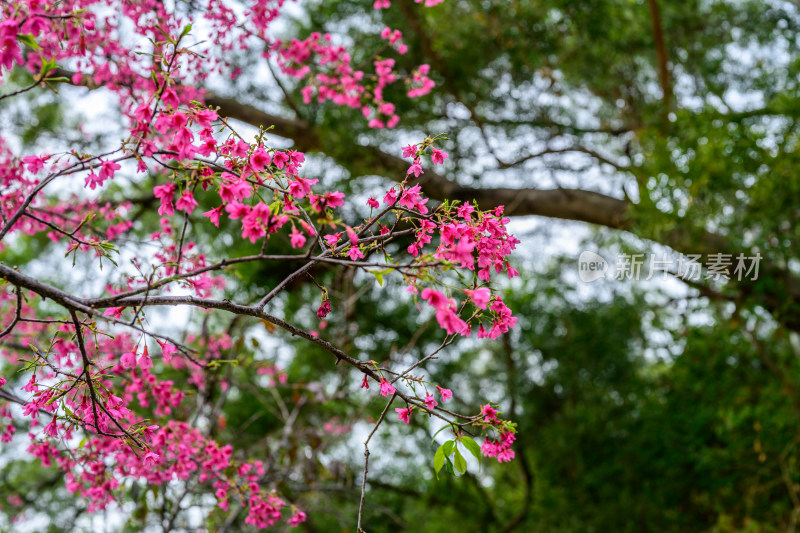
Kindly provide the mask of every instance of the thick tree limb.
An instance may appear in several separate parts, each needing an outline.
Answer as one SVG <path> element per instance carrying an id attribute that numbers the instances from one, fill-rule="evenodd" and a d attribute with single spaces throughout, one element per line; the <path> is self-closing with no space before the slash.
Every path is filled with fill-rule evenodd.
<path id="1" fill-rule="evenodd" d="M 657 241 L 681 253 L 734 253 L 725 237 L 707 231 L 699 235 L 680 227 L 655 236 L 642 234 L 633 225 L 631 211 L 633 204 L 626 200 L 583 189 L 480 188 L 462 186 L 429 168 L 418 182 L 427 196 L 437 200 L 447 199 L 476 202 L 480 208 L 487 210 L 503 204 L 507 216 L 533 215 L 589 223 L 637 233 L 640 237 Z M 208 93 L 205 98 L 207 105 L 219 108 L 220 116 L 232 118 L 256 126 L 273 127 L 273 133 L 281 137 L 294 140 L 298 149 L 310 152 L 337 153 L 336 146 L 327 146 L 312 124 L 300 119 L 291 119 L 268 113 L 234 99 Z M 800 331 L 800 279 L 782 267 L 767 265 L 762 269 L 763 276 L 772 279 L 766 283 L 736 282 L 739 302 L 750 300 L 770 310 L 778 320 L 796 331 Z M 405 179 L 409 162 L 399 157 L 383 152 L 378 147 L 359 147 L 358 161 L 347 161 L 348 167 L 356 173 L 381 175 L 399 182 Z M 14 283 L 18 273 L 7 272 L 10 277 L 2 276 L 0 271 L 0 276 Z M 667 67 L 665 47 L 658 61 Z M 55 69 L 54 74 L 70 77 L 72 73 Z M 58 302 L 69 306 L 77 303 L 75 299 L 70 302 Z M 668 76 L 660 78 L 662 82 L 669 82 Z M 773 112 L 766 108 L 757 114 Z"/>
<path id="2" fill-rule="evenodd" d="M 653 36 L 655 45 L 658 68 L 658 75 L 663 97 L 664 107 L 668 108 L 672 99 L 672 92 L 669 68 L 668 67 L 668 56 L 661 19 L 660 7 L 657 0 L 648 0 L 648 4 L 651 15 Z"/>
<path id="3" fill-rule="evenodd" d="M 487 210 L 503 204 L 507 216 L 533 215 L 584 222 L 637 233 L 640 237 L 657 241 L 679 252 L 709 254 L 739 252 L 732 249 L 726 237 L 709 232 L 697 233 L 681 227 L 676 228 L 656 236 L 639 234 L 633 224 L 630 212 L 634 205 L 629 201 L 587 190 L 558 188 L 554 189 L 477 188 L 463 186 L 430 169 L 418 181 L 426 195 L 438 200 L 477 201 L 480 208 Z M 765 265 L 762 269 L 762 278 L 770 278 L 771 282 L 735 282 L 738 294 L 737 301 L 752 301 L 770 310 L 778 320 L 794 330 L 800 331 L 800 311 L 793 302 L 800 302 L 800 278 L 777 266 Z M 327 148 L 311 124 L 301 120 L 288 119 L 270 114 L 232 99 L 208 94 L 206 103 L 219 109 L 220 114 L 256 126 L 274 125 L 275 134 L 295 141 L 298 149 L 305 151 L 336 152 L 335 147 Z M 401 158 L 384 152 L 375 147 L 360 147 L 359 160 L 354 164 L 358 172 L 383 176 L 399 182 L 405 178 L 409 163 Z"/>
<path id="4" fill-rule="evenodd" d="M 505 204 L 505 214 L 511 216 L 536 215 L 571 220 L 576 220 L 621 229 L 625 227 L 629 202 L 591 191 L 561 188 L 548 190 L 504 188 L 476 188 L 462 186 L 431 170 L 426 170 L 419 182 L 424 192 L 429 196 L 438 200 L 448 199 L 466 201 L 476 200 L 481 209 L 490 209 Z M 211 94 L 204 99 L 208 105 L 219 108 L 220 114 L 255 126 L 274 126 L 273 134 L 295 141 L 300 150 L 314 152 L 324 152 L 326 148 L 311 124 L 301 120 L 290 119 L 270 114 L 232 99 Z M 365 173 L 371 173 L 399 181 L 405 178 L 410 163 L 402 158 L 386 153 L 374 147 L 359 147 L 359 170 Z"/>

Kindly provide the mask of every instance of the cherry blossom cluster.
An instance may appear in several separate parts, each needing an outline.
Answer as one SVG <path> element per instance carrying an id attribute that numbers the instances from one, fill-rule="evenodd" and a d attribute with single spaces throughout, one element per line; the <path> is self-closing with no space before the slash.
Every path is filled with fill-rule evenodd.
<path id="1" fill-rule="evenodd" d="M 395 113 L 395 105 L 383 99 L 385 88 L 403 78 L 406 82 L 409 97 L 419 97 L 428 94 L 436 84 L 428 76 L 429 65 L 421 65 L 408 77 L 401 77 L 395 70 L 395 60 L 391 58 L 375 58 L 373 62 L 374 70 L 372 74 L 353 67 L 350 53 L 345 46 L 333 44 L 331 34 L 312 33 L 306 40 L 294 39 L 288 42 L 277 42 L 273 45 L 282 71 L 307 83 L 301 91 L 304 103 L 309 104 L 315 96 L 318 103 L 330 101 L 338 105 L 361 109 L 364 116 L 369 119 L 368 126 L 374 128 L 395 127 L 401 118 Z M 402 34 L 397 30 L 391 30 L 387 26 L 380 35 L 401 54 L 406 53 L 408 47 L 401 42 Z"/>
<path id="2" fill-rule="evenodd" d="M 154 327 L 156 305 L 183 305 L 253 317 L 318 345 L 363 374 L 362 388 L 376 382 L 380 395 L 407 402 L 395 412 L 406 425 L 416 409 L 457 424 L 442 406 L 453 393 L 410 372 L 395 372 L 348 355 L 325 339 L 325 320 L 339 304 L 314 277 L 310 267 L 321 264 L 362 270 L 380 281 L 392 274 L 438 323 L 449 345 L 457 336 L 497 337 L 515 326 L 516 319 L 492 284 L 499 278 L 519 275 L 507 260 L 519 241 L 508 233 L 502 207 L 484 212 L 471 203 L 431 202 L 417 181 L 429 165 L 444 165 L 448 156 L 435 136 L 401 150 L 411 163 L 400 183 L 368 199 L 369 216 L 347 221 L 339 210 L 350 199 L 305 173 L 306 154 L 297 149 L 277 149 L 264 128 L 254 138 L 241 136 L 217 108 L 206 106 L 203 86 L 212 74 L 238 75 L 230 51 L 254 49 L 298 82 L 304 99 L 360 109 L 372 128 L 394 127 L 400 119 L 383 90 L 402 79 L 411 98 L 428 94 L 434 85 L 424 64 L 406 76 L 396 72 L 394 59 L 373 55 L 369 70 L 353 67 L 350 52 L 331 35 L 313 34 L 304 39 L 276 40 L 268 32 L 284 1 L 246 3 L 244 7 L 221 0 L 204 1 L 203 24 L 159 1 L 71 0 L 55 3 L 20 0 L 0 4 L 0 75 L 18 66 L 34 78 L 31 85 L 1 98 L 67 83 L 113 94 L 119 103 L 123 141 L 93 155 L 69 148 L 49 153 L 15 154 L 11 140 L 0 136 L 0 252 L 28 237 L 42 236 L 64 247 L 72 262 L 112 269 L 105 286 L 74 294 L 0 263 L 0 337 L 11 341 L 0 349 L 4 369 L 13 366 L 21 373 L 0 377 L 0 443 L 14 443 L 17 427 L 27 427 L 30 455 L 63 471 L 67 489 L 89 501 L 89 511 L 104 510 L 120 498 L 126 484 L 138 481 L 155 485 L 195 479 L 215 493 L 217 507 L 227 511 L 232 500 L 246 510 L 245 523 L 263 529 L 283 520 L 296 527 L 307 517 L 265 481 L 269 470 L 261 460 L 238 457 L 236 448 L 214 441 L 194 420 L 224 425 L 224 416 L 195 409 L 186 399 L 188 391 L 228 390 L 235 385 L 212 371 L 237 361 L 234 341 L 227 332 L 190 332 L 175 340 Z M 296 272 L 250 306 L 221 297 L 237 282 L 225 269 L 234 264 L 272 261 L 295 265 Z M 305 331 L 268 306 L 274 297 L 302 274 L 319 286 L 321 299 L 308 305 L 320 321 L 319 330 Z M 512 458 L 513 427 L 487 408 L 470 420 L 498 433 L 497 440 L 484 442 L 484 454 L 504 461 Z M 261 246 L 260 253 L 223 258 L 194 234 L 214 232 L 231 228 L 236 244 Z M 288 375 L 270 362 L 250 367 L 273 387 L 285 385 Z M 144 198 L 110 201 L 112 184 L 123 186 L 121 175 L 146 193 Z M 386 27 L 380 37 L 400 55 L 408 51 L 400 32 Z M 134 229 L 149 231 L 147 248 L 134 238 Z M 63 183 L 78 192 L 55 193 L 52 182 Z M 326 432 L 344 433 L 348 425 L 330 422 Z M 287 243 L 291 254 L 268 253 L 279 243 Z M 17 402 L 22 416 L 15 418 L 6 401 Z M 441 2 L 425 0 L 427 8 Z"/>
<path id="3" fill-rule="evenodd" d="M 213 483 L 219 507 L 227 509 L 231 493 L 249 510 L 248 522 L 263 528 L 282 518 L 281 509 L 287 505 L 275 494 L 265 492 L 258 483 L 264 472 L 261 462 L 244 463 L 233 460 L 233 448 L 229 445 L 221 446 L 184 422 L 168 419 L 181 405 L 184 395 L 171 380 L 161 380 L 152 372 L 153 362 L 146 343 L 140 350 L 130 336 L 123 334 L 113 339 L 101 340 L 99 345 L 93 346 L 92 336 L 86 337 L 86 349 L 104 359 L 94 361 L 102 369 L 88 381 L 67 380 L 81 369 L 76 342 L 58 336 L 28 364 L 36 370 L 22 390 L 32 394 L 33 400 L 24 405 L 23 415 L 30 417 L 31 439 L 28 452 L 47 466 L 54 464 L 65 473 L 66 487 L 71 492 L 87 497 L 90 512 L 104 509 L 114 501 L 122 479 L 134 478 L 159 485 L 175 479 L 185 480 L 197 475 L 199 481 Z M 176 355 L 177 349 L 167 342 L 158 342 L 161 362 L 175 369 L 191 367 L 189 382 L 201 389 L 205 386 L 205 374 L 199 370 L 208 366 L 209 360 L 190 361 Z M 202 347 L 206 358 L 217 359 L 232 346 L 227 334 L 207 339 L 187 337 L 186 341 Z M 57 443 L 69 442 L 79 428 L 98 435 L 85 441 L 78 450 L 59 447 Z M 151 410 L 157 417 L 168 420 L 162 427 L 135 414 L 143 408 Z M 288 521 L 292 525 L 298 525 L 306 515 L 294 508 Z M 9 423 L 3 431 L 4 442 L 10 442 L 15 427 Z M 124 384 L 118 396 L 112 391 L 119 380 Z M 58 328 L 61 334 L 70 334 L 70 326 L 64 325 Z M 283 375 L 273 366 L 267 366 L 274 375 Z M 114 361 L 114 353 L 121 353 L 119 360 Z M 237 474 L 230 475 L 232 466 Z M 35 337 L 29 340 L 35 347 Z M 8 384 L 4 378 L 0 386 Z"/>

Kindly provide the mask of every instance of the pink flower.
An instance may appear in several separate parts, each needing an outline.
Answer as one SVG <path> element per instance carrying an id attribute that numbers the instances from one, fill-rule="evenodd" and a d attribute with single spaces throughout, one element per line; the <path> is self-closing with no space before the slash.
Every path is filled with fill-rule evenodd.
<path id="1" fill-rule="evenodd" d="M 345 194 L 334 190 L 334 192 L 325 193 L 325 199 L 327 207 L 334 208 L 344 205 Z"/>
<path id="2" fill-rule="evenodd" d="M 463 203 L 457 210 L 457 215 L 467 221 L 471 221 L 471 213 L 475 211 L 474 207 L 468 203 Z"/>
<path id="3" fill-rule="evenodd" d="M 251 207 L 247 205 L 241 203 L 237 201 L 232 201 L 225 206 L 225 210 L 229 215 L 230 218 L 235 220 L 246 216 L 251 212 Z"/>
<path id="4" fill-rule="evenodd" d="M 321 319 L 326 317 L 330 313 L 331 309 L 330 299 L 325 299 L 320 306 L 317 311 L 317 317 Z"/>
<path id="5" fill-rule="evenodd" d="M 166 184 L 154 187 L 153 192 L 155 197 L 159 199 L 171 198 L 175 191 L 175 187 L 174 183 L 168 182 Z"/>
<path id="6" fill-rule="evenodd" d="M 431 158 L 434 164 L 443 164 L 444 159 L 448 158 L 448 154 L 441 150 L 433 148 Z"/>
<path id="7" fill-rule="evenodd" d="M 279 169 L 283 169 L 286 163 L 290 160 L 290 156 L 284 152 L 276 151 L 273 156 L 273 162 L 275 166 Z"/>
<path id="8" fill-rule="evenodd" d="M 398 205 L 411 209 L 414 209 L 425 215 L 429 211 L 424 204 L 427 203 L 428 199 L 423 199 L 421 195 L 421 186 L 417 185 L 403 191 Z"/>
<path id="9" fill-rule="evenodd" d="M 378 201 L 374 198 L 370 197 L 367 201 L 367 205 L 371 208 L 376 209 L 380 206 L 379 205 Z"/>
<path id="10" fill-rule="evenodd" d="M 2 377 L 0 377 L 0 387 L 1 387 L 7 383 L 6 379 Z"/>
<path id="11" fill-rule="evenodd" d="M 26 385 L 22 387 L 22 388 L 25 392 L 34 393 L 38 391 L 38 385 L 36 382 L 36 375 L 34 374 Z"/>
<path id="12" fill-rule="evenodd" d="M 42 170 L 44 163 L 50 156 L 44 156 L 40 157 L 36 156 L 25 156 L 22 160 L 26 167 L 28 171 L 35 174 Z"/>
<path id="13" fill-rule="evenodd" d="M 160 206 L 157 213 L 162 216 L 166 215 L 171 217 L 174 213 L 174 206 L 172 200 L 173 195 L 175 191 L 175 185 L 171 182 L 164 185 L 154 187 L 153 191 L 155 197 L 160 199 Z"/>
<path id="14" fill-rule="evenodd" d="M 58 431 L 57 420 L 55 416 L 50 420 L 52 421 L 45 426 L 44 431 L 45 435 L 52 437 L 58 437 Z"/>
<path id="15" fill-rule="evenodd" d="M 449 307 L 449 301 L 441 292 L 428 288 L 424 288 L 421 293 L 421 298 L 427 301 L 429 305 L 437 309 L 443 309 Z"/>
<path id="16" fill-rule="evenodd" d="M 0 40 L 0 67 L 10 70 L 15 62 L 21 66 L 24 62 L 20 48 L 14 37 L 5 37 Z M 15 19 L 7 19 L 3 24 L 9 23 L 16 24 Z"/>
<path id="17" fill-rule="evenodd" d="M 465 321 L 463 321 L 452 307 L 451 307 L 437 309 L 436 316 L 437 320 L 442 328 L 446 330 L 448 334 L 458 333 L 463 336 L 468 336 L 469 328 Z"/>
<path id="18" fill-rule="evenodd" d="M 486 421 L 489 422 L 497 420 L 497 416 L 498 411 L 496 409 L 492 408 L 490 404 L 485 405 L 481 406 L 481 413 L 483 414 Z"/>
<path id="19" fill-rule="evenodd" d="M 287 523 L 288 523 L 290 527 L 297 527 L 301 523 L 306 520 L 306 514 L 302 511 L 297 510 L 295 514 L 289 519 Z"/>
<path id="20" fill-rule="evenodd" d="M 471 298 L 473 302 L 477 307 L 481 309 L 485 309 L 488 305 L 490 299 L 491 293 L 489 289 L 485 288 L 479 288 L 474 290 L 465 290 L 464 292 Z"/>
<path id="21" fill-rule="evenodd" d="M 292 228 L 292 232 L 290 238 L 290 243 L 293 248 L 299 248 L 303 246 L 306 241 L 306 237 L 300 232 L 296 228 Z"/>
<path id="22" fill-rule="evenodd" d="M 24 405 L 23 413 L 25 416 L 29 416 L 33 418 L 37 418 L 39 413 L 39 409 L 35 402 L 31 402 Z"/>
<path id="23" fill-rule="evenodd" d="M 153 466 L 160 461 L 160 456 L 154 452 L 150 451 L 145 454 L 142 460 L 143 466 Z"/>
<path id="24" fill-rule="evenodd" d="M 445 402 L 449 399 L 453 397 L 453 394 L 451 390 L 447 389 L 445 389 L 437 385 L 436 387 L 442 397 L 442 401 Z"/>
<path id="25" fill-rule="evenodd" d="M 100 160 L 101 162 L 99 175 L 102 180 L 109 179 L 113 178 L 115 171 L 120 169 L 122 167 L 120 165 L 112 161 L 106 161 Z"/>
<path id="26" fill-rule="evenodd" d="M 111 307 L 104 312 L 104 316 L 110 316 L 117 319 L 121 318 L 122 312 L 123 312 L 125 308 L 123 307 Z"/>
<path id="27" fill-rule="evenodd" d="M 365 257 L 362 251 L 357 247 L 352 247 L 348 250 L 347 254 L 349 257 L 351 261 L 356 261 L 358 259 L 364 258 Z"/>
<path id="28" fill-rule="evenodd" d="M 368 378 L 369 377 L 365 374 L 362 381 L 361 388 L 369 389 L 370 388 Z"/>
<path id="29" fill-rule="evenodd" d="M 99 176 L 92 171 L 87 176 L 85 179 L 85 187 L 89 187 L 92 191 L 98 186 L 102 186 L 104 180 Z"/>
<path id="30" fill-rule="evenodd" d="M 209 218 L 210 221 L 217 227 L 219 227 L 219 223 L 220 215 L 222 210 L 222 206 L 215 208 L 203 213 L 204 216 Z"/>
<path id="31" fill-rule="evenodd" d="M 138 364 L 142 369 L 147 370 L 152 368 L 153 364 L 149 354 L 145 353 L 138 359 Z"/>
<path id="32" fill-rule="evenodd" d="M 292 164 L 298 166 L 302 164 L 305 160 L 304 153 L 294 150 L 289 150 L 286 152 L 289 157 Z"/>
<path id="33" fill-rule="evenodd" d="M 298 177 L 289 184 L 288 190 L 291 195 L 297 198 L 301 199 L 310 194 L 311 192 L 311 186 L 318 183 L 319 179 L 306 179 Z"/>
<path id="34" fill-rule="evenodd" d="M 429 410 L 433 410 L 438 404 L 438 403 L 435 399 L 430 393 L 426 393 L 426 397 L 424 401 L 426 405 L 426 406 Z"/>
<path id="35" fill-rule="evenodd" d="M 497 458 L 498 462 L 507 462 L 515 457 L 514 451 L 510 449 L 515 439 L 515 434 L 508 432 L 510 433 L 501 433 L 499 437 L 494 441 L 486 439 L 481 447 L 481 450 L 484 456 Z"/>
<path id="36" fill-rule="evenodd" d="M 351 226 L 346 226 L 346 231 L 348 238 L 349 241 L 352 246 L 356 246 L 358 243 L 358 236 Z"/>
<path id="37" fill-rule="evenodd" d="M 175 204 L 175 208 L 186 212 L 191 213 L 198 204 L 195 200 L 191 191 L 185 190 L 183 194 L 177 201 Z"/>
<path id="38" fill-rule="evenodd" d="M 198 125 L 205 128 L 210 126 L 213 121 L 217 120 L 218 116 L 217 112 L 209 109 L 206 109 L 198 111 L 194 114 L 194 118 Z"/>
<path id="39" fill-rule="evenodd" d="M 410 409 L 408 408 L 395 408 L 395 410 L 398 414 L 398 418 L 406 424 L 409 424 L 410 420 Z"/>
<path id="40" fill-rule="evenodd" d="M 177 350 L 172 344 L 164 343 L 166 342 L 157 341 L 162 350 L 162 360 L 167 364 L 177 352 Z"/>
<path id="41" fill-rule="evenodd" d="M 338 233 L 323 236 L 323 238 L 327 244 L 331 247 L 334 247 L 338 242 L 341 237 L 342 233 L 340 232 Z"/>
<path id="42" fill-rule="evenodd" d="M 396 390 L 388 381 L 381 377 L 380 386 L 380 394 L 385 397 L 396 392 Z"/>
<path id="43" fill-rule="evenodd" d="M 257 147 L 253 152 L 249 159 L 250 167 L 256 171 L 260 171 L 270 164 L 271 160 L 269 153 L 261 147 Z"/>
<path id="44" fill-rule="evenodd" d="M 413 173 L 415 177 L 419 177 L 419 175 L 424 173 L 420 164 L 419 158 L 416 158 L 412 164 L 409 168 L 407 172 L 407 174 L 411 174 Z"/>
<path id="45" fill-rule="evenodd" d="M 219 190 L 219 194 L 223 202 L 227 203 L 236 200 L 240 200 L 249 197 L 252 193 L 252 186 L 245 180 L 224 171 L 221 176 L 224 181 Z"/>
<path id="46" fill-rule="evenodd" d="M 127 352 L 121 356 L 120 363 L 126 368 L 134 368 L 137 363 L 137 358 L 135 352 Z"/>
<path id="47" fill-rule="evenodd" d="M 411 157 L 415 157 L 417 152 L 417 146 L 415 145 L 408 145 L 402 148 L 404 158 Z"/>

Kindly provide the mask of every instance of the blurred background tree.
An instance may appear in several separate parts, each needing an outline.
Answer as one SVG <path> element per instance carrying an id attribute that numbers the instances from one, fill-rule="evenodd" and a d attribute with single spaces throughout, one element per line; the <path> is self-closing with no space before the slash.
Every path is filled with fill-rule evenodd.
<path id="1" fill-rule="evenodd" d="M 207 101 L 241 124 L 275 126 L 273 133 L 311 155 L 308 171 L 352 194 L 368 194 L 405 177 L 407 166 L 397 148 L 426 134 L 448 133 L 450 159 L 439 173 L 427 168 L 419 183 L 433 199 L 477 200 L 484 209 L 504 203 L 524 244 L 516 265 L 524 281 L 508 284 L 508 302 L 521 321 L 508 339 L 478 346 L 466 339 L 448 348 L 430 369 L 432 381 L 453 382 L 456 402 L 474 403 L 476 390 L 496 401 L 519 425 L 516 461 L 504 466 L 484 464 L 479 474 L 435 479 L 431 468 L 432 424 L 412 418 L 413 435 L 398 445 L 390 427 L 380 436 L 383 450 L 369 488 L 368 531 L 535 531 L 540 532 L 793 531 L 800 516 L 799 413 L 800 360 L 799 147 L 800 14 L 797 2 L 733 0 L 566 0 L 506 1 L 450 0 L 423 12 L 410 0 L 394 0 L 392 9 L 372 10 L 372 1 L 303 1 L 285 34 L 305 36 L 312 30 L 342 34 L 366 53 L 382 47 L 374 29 L 399 28 L 410 51 L 396 60 L 408 68 L 428 62 L 438 87 L 422 99 L 394 98 L 403 121 L 393 130 L 370 130 L 356 109 L 304 103 L 292 80 L 263 74 L 263 58 L 244 55 L 230 58 L 245 71 L 236 81 L 218 80 Z M 361 410 L 358 385 L 343 368 L 319 373 L 325 355 L 249 321 L 204 324 L 211 330 L 230 330 L 241 365 L 218 370 L 235 387 L 198 391 L 219 408 L 212 433 L 234 438 L 245 453 L 292 465 L 292 476 L 276 480 L 308 513 L 307 531 L 351 531 L 360 488 L 362 428 L 380 413 L 379 401 Z M 402 360 L 442 341 L 410 302 L 373 290 L 374 279 L 319 273 L 338 303 L 322 333 L 359 352 L 362 359 Z M 758 280 L 640 281 L 603 280 L 588 286 L 577 281 L 576 249 L 595 249 L 609 259 L 622 252 L 761 255 Z M 91 530 L 51 472 L 7 450 L 0 459 L 0 493 L 8 531 L 15 530 L 10 520 L 26 508 L 49 531 Z M 20 108 L 2 110 L 28 143 L 48 135 L 67 135 L 73 123 L 50 103 L 70 98 L 68 90 L 40 101 L 33 121 Z M 167 498 L 161 510 L 141 506 L 106 528 L 138 532 L 154 513 L 166 531 L 188 527 L 171 520 Z M 320 325 L 305 304 L 315 288 L 300 286 L 283 300 L 286 314 L 310 329 Z M 238 293 L 277 283 L 286 273 L 242 267 Z M 53 252 L 44 240 L 31 240 L 2 258 L 18 264 Z M 264 386 L 266 363 L 279 365 L 292 386 Z M 147 205 L 149 187 L 126 184 L 116 192 Z M 228 531 L 245 530 L 239 515 L 225 517 Z M 216 247 L 231 245 L 216 235 L 207 235 Z M 347 149 L 353 139 L 369 149 L 356 152 Z"/>

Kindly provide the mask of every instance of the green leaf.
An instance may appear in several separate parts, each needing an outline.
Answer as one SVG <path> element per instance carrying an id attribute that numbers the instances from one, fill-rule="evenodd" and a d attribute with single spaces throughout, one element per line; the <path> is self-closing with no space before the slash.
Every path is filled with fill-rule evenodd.
<path id="1" fill-rule="evenodd" d="M 383 286 L 383 276 L 392 272 L 392 268 L 388 268 L 383 270 L 371 270 L 367 269 L 366 271 L 375 276 L 376 280 L 379 284 L 379 285 Z"/>
<path id="2" fill-rule="evenodd" d="M 441 445 L 437 450 L 434 457 L 434 468 L 437 480 L 438 478 L 438 474 L 444 465 L 445 461 L 445 455 L 443 449 L 445 445 Z"/>
<path id="3" fill-rule="evenodd" d="M 17 40 L 23 43 L 28 46 L 34 50 L 40 50 L 41 48 L 35 40 L 33 36 L 28 34 L 17 34 Z"/>
<path id="4" fill-rule="evenodd" d="M 448 472 L 452 475 L 455 475 L 455 470 L 454 472 L 453 464 L 449 457 L 446 457 L 446 463 L 445 467 L 447 472 Z"/>
<path id="5" fill-rule="evenodd" d="M 470 437 L 465 435 L 461 437 L 461 442 L 466 449 L 479 461 L 481 460 L 481 455 L 480 446 Z"/>
<path id="6" fill-rule="evenodd" d="M 192 24 L 191 23 L 189 24 L 183 28 L 181 35 L 181 37 L 185 36 L 190 32 L 192 28 Z"/>
<path id="7" fill-rule="evenodd" d="M 456 447 L 455 452 L 455 458 L 454 462 L 455 466 L 455 470 L 462 475 L 467 471 L 467 465 L 466 461 Z"/>
<path id="8" fill-rule="evenodd" d="M 452 451 L 455 446 L 455 440 L 451 440 L 444 443 L 442 446 L 445 455 L 448 456 L 452 453 Z"/>
<path id="9" fill-rule="evenodd" d="M 46 60 L 43 57 L 41 60 L 41 69 L 39 75 L 39 79 L 43 79 L 46 75 L 48 73 L 52 70 L 57 68 L 57 64 L 54 58 Z"/>

